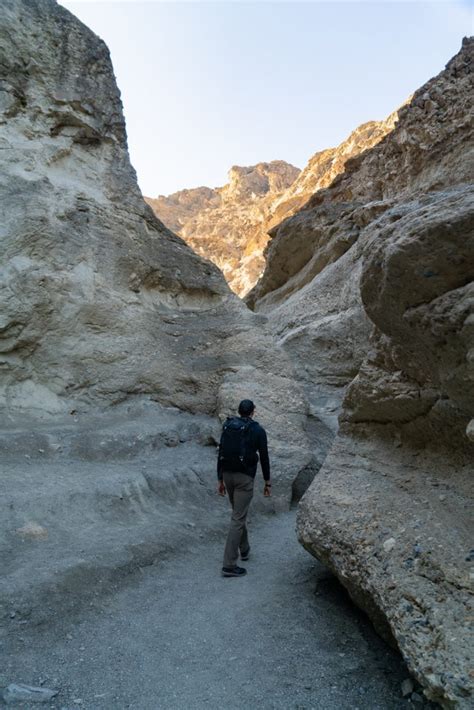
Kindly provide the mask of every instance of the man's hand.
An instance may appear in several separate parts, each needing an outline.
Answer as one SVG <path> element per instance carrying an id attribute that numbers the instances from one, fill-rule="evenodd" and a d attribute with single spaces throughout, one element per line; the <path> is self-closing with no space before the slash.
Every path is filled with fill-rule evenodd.
<path id="1" fill-rule="evenodd" d="M 265 497 L 270 497 L 271 495 L 271 483 L 269 482 L 265 482 L 264 487 L 264 492 L 263 492 Z"/>
<path id="2" fill-rule="evenodd" d="M 225 496 L 226 494 L 226 490 L 225 485 L 223 481 L 218 481 L 217 491 L 220 496 Z"/>

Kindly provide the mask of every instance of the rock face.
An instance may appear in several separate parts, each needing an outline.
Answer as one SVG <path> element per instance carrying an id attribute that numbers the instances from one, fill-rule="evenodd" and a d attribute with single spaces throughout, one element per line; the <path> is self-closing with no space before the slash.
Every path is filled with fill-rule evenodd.
<path id="1" fill-rule="evenodd" d="M 219 190 L 206 187 L 201 187 L 193 189 L 187 189 L 179 191 L 168 196 L 159 196 L 156 198 L 145 198 L 146 202 L 150 205 L 157 216 L 159 215 L 162 222 L 175 233 L 179 234 L 186 224 L 190 221 L 194 220 L 197 214 L 206 209 L 215 209 L 221 205 L 221 199 Z"/>
<path id="2" fill-rule="evenodd" d="M 259 503 L 274 511 L 302 493 L 317 469 L 321 469 L 301 502 L 297 529 L 304 547 L 330 566 L 383 633 L 396 642 L 428 696 L 448 707 L 472 707 L 468 631 L 472 551 L 469 522 L 473 450 L 473 313 L 472 68 L 474 40 L 465 40 L 459 54 L 398 113 L 398 123 L 377 145 L 344 163 L 345 171 L 327 184 L 339 167 L 331 155 L 321 177 L 300 179 L 320 188 L 303 209 L 273 229 L 265 273 L 249 297 L 256 313 L 249 311 L 229 289 L 221 273 L 160 223 L 141 197 L 128 156 L 120 99 L 105 44 L 53 0 L 3 0 L 0 9 L 0 83 L 2 244 L 4 256 L 0 274 L 0 446 L 4 492 L 0 501 L 0 619 L 43 621 L 57 613 L 68 614 L 140 564 L 150 564 L 185 544 L 197 526 L 208 532 L 222 524 L 222 515 L 214 513 L 215 446 L 222 418 L 246 395 L 258 402 L 260 419 L 270 434 L 276 497 Z M 184 221 L 204 199 L 213 214 L 227 202 L 256 203 L 272 190 L 284 190 L 286 167 L 235 169 L 215 208 L 213 192 L 193 191 L 178 201 Z"/>
<path id="3" fill-rule="evenodd" d="M 297 530 L 303 546 L 333 569 L 356 602 L 365 609 L 385 636 L 395 641 L 428 696 L 446 707 L 472 707 L 472 641 L 469 634 L 472 545 L 472 441 L 474 332 L 473 328 L 474 224 L 472 104 L 474 39 L 464 39 L 461 51 L 398 112 L 398 124 L 375 147 L 346 162 L 345 169 L 328 187 L 317 192 L 300 212 L 273 229 L 264 275 L 248 298 L 251 305 L 267 316 L 280 345 L 290 353 L 311 405 L 317 455 L 323 466 L 300 504 Z"/>
<path id="4" fill-rule="evenodd" d="M 274 509 L 289 506 L 294 476 L 312 466 L 313 456 L 307 440 L 304 396 L 291 378 L 292 367 L 286 352 L 274 346 L 263 316 L 252 314 L 230 290 L 216 266 L 198 256 L 158 220 L 140 195 L 129 159 L 122 108 L 107 49 L 103 42 L 54 0 L 5 0 L 0 7 L 0 84 L 2 242 L 0 340 L 0 445 L 8 494 L 2 497 L 1 524 L 2 585 L 0 604 L 11 599 L 47 599 L 52 574 L 55 589 L 87 587 L 99 566 L 122 568 L 152 554 L 157 537 L 180 537 L 175 530 L 185 523 L 169 508 L 185 504 L 200 511 L 212 502 L 219 423 L 245 395 L 259 403 L 259 420 L 267 428 L 272 446 L 276 496 L 259 504 Z M 288 403 L 288 412 L 279 414 L 280 396 Z"/>
<path id="5" fill-rule="evenodd" d="M 293 183 L 300 171 L 284 161 L 273 161 L 248 167 L 233 166 L 229 172 L 229 183 L 223 187 L 212 190 L 205 187 L 177 192 L 167 197 L 146 198 L 148 203 L 163 222 L 176 231 L 197 253 L 214 262 L 222 271 L 232 289 L 239 295 L 247 293 L 261 275 L 265 263 L 263 252 L 268 239 L 267 223 L 271 215 L 273 201 Z"/>
<path id="6" fill-rule="evenodd" d="M 1 273 L 2 325 L 2 365 L 1 394 L 3 406 L 66 412 L 73 399 L 95 402 L 116 402 L 128 395 L 161 392 L 162 402 L 179 390 L 179 405 L 192 407 L 194 384 L 188 380 L 187 368 L 170 356 L 180 336 L 162 317 L 182 308 L 186 315 L 215 308 L 230 297 L 217 269 L 198 258 L 158 222 L 141 197 L 129 161 L 120 99 L 105 45 L 63 9 L 48 1 L 2 3 L 2 64 L 4 68 L 2 130 L 2 189 L 4 265 Z M 43 38 L 34 61 L 29 54 L 36 35 Z M 202 401 L 209 405 L 209 390 L 202 380 Z M 17 45 L 14 51 L 11 29 L 14 25 Z M 168 358 L 170 366 L 159 365 Z"/>
<path id="7" fill-rule="evenodd" d="M 239 379 L 244 392 L 247 378 L 239 369 L 244 362 L 250 385 L 252 368 L 259 367 L 260 338 L 269 344 L 260 316 L 256 318 L 233 296 L 217 268 L 199 257 L 156 219 L 139 192 L 129 160 L 121 105 L 106 46 L 74 17 L 51 1 L 2 3 L 3 126 L 1 191 L 4 214 L 2 238 L 5 258 L 1 274 L 2 307 L 0 405 L 8 408 L 61 414 L 94 406 L 110 406 L 128 398 L 148 396 L 163 405 L 178 407 L 192 413 L 215 415 L 228 406 L 223 393 L 229 380 Z M 29 55 L 36 36 L 43 38 L 35 61 Z M 265 375 L 277 371 L 265 362 Z M 12 27 L 16 37 L 15 51 L 12 44 Z M 281 368 L 289 364 L 282 354 Z"/>
<path id="8" fill-rule="evenodd" d="M 307 165 L 294 182 L 272 205 L 272 217 L 267 226 L 269 230 L 281 223 L 284 218 L 290 216 L 299 210 L 318 190 L 328 187 L 338 175 L 344 172 L 347 161 L 370 149 L 392 130 L 398 119 L 398 111 L 395 111 L 383 121 L 371 121 L 361 125 L 352 132 L 347 139 L 335 148 L 331 148 L 318 152 L 312 156 Z"/>
<path id="9" fill-rule="evenodd" d="M 145 198 L 155 213 L 169 228 L 174 230 L 199 254 L 213 261 L 223 272 L 231 288 L 240 296 L 245 296 L 256 283 L 265 268 L 265 252 L 269 238 L 269 231 L 286 217 L 295 213 L 318 190 L 329 185 L 336 176 L 343 172 L 346 161 L 377 144 L 393 127 L 398 116 L 396 111 L 384 121 L 363 124 L 338 146 L 315 154 L 302 172 L 281 160 L 248 167 L 233 166 L 229 173 L 229 184 L 214 190 L 205 187 L 177 192 L 167 197 Z"/>

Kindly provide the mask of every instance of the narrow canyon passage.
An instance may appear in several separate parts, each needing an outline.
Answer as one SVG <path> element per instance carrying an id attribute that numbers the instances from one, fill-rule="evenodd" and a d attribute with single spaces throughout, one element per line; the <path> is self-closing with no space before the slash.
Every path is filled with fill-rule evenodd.
<path id="1" fill-rule="evenodd" d="M 268 517 L 254 517 L 250 523 L 252 550 L 246 579 L 223 579 L 219 574 L 224 536 L 214 533 L 209 541 L 197 543 L 193 550 L 138 571 L 129 585 L 110 597 L 98 599 L 92 608 L 75 619 L 63 617 L 54 625 L 29 633 L 26 623 L 2 665 L 2 674 L 12 681 L 60 689 L 60 693 L 50 707 L 101 710 L 132 708 L 137 710 L 227 708 L 386 710 L 411 706 L 401 697 L 400 686 L 408 674 L 399 656 L 378 638 L 367 619 L 352 606 L 339 586 L 327 571 L 299 546 L 294 532 L 295 512 Z"/>

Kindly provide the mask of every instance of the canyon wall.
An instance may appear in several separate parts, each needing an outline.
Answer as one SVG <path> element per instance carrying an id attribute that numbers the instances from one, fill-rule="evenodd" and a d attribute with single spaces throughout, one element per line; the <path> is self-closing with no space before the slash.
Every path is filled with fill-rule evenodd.
<path id="1" fill-rule="evenodd" d="M 474 331 L 473 327 L 474 227 L 473 160 L 473 39 L 465 39 L 461 50 L 438 76 L 427 82 L 398 113 L 398 124 L 374 148 L 346 162 L 345 171 L 312 197 L 302 210 L 273 229 L 265 272 L 247 300 L 259 313 L 266 313 L 278 343 L 290 353 L 310 403 L 317 451 L 322 467 L 300 504 L 297 529 L 302 545 L 331 568 L 384 635 L 399 647 L 411 670 L 424 686 L 426 695 L 446 707 L 472 706 L 472 639 L 470 635 L 472 568 L 472 444 Z"/>
<path id="2" fill-rule="evenodd" d="M 229 183 L 221 188 L 212 189 L 205 187 L 180 191 L 166 197 L 146 198 L 147 202 L 162 221 L 182 237 L 197 253 L 214 262 L 221 270 L 233 291 L 244 297 L 257 282 L 265 267 L 265 253 L 271 229 L 285 218 L 300 209 L 316 191 L 330 184 L 334 178 L 344 170 L 345 163 L 352 157 L 372 147 L 392 129 L 397 119 L 396 111 L 384 121 L 363 124 L 338 146 L 316 153 L 302 172 L 282 160 L 246 167 L 233 166 L 229 172 Z"/>
<path id="3" fill-rule="evenodd" d="M 255 502 L 270 511 L 288 507 L 291 497 L 299 497 L 319 469 L 299 508 L 298 533 L 303 545 L 331 568 L 384 635 L 396 643 L 427 694 L 447 708 L 472 706 L 469 633 L 472 547 L 470 522 L 473 448 L 473 213 L 472 67 L 474 40 L 465 40 L 460 53 L 381 128 L 373 123 L 360 128 L 340 155 L 323 153 L 294 183 L 296 169 L 281 162 L 234 170 L 216 205 L 214 192 L 203 188 L 176 199 L 180 210 L 172 224 L 201 219 L 194 206 L 206 205 L 203 213 L 218 212 L 225 200 L 255 203 L 275 185 L 279 203 L 265 215 L 273 226 L 264 274 L 248 297 L 253 313 L 232 293 L 218 269 L 162 224 L 141 197 L 129 159 L 120 98 L 106 45 L 54 0 L 4 0 L 0 8 L 0 84 L 2 239 L 0 347 L 1 477 L 6 492 L 0 503 L 1 557 L 0 619 L 44 619 L 73 609 L 117 576 L 181 548 L 190 537 L 223 524 L 224 513 L 212 494 L 220 422 L 245 395 L 257 401 L 260 421 L 269 431 L 274 472 L 274 498 Z M 251 212 L 243 206 L 239 230 Z"/>
<path id="4" fill-rule="evenodd" d="M 262 325 L 266 319 L 250 313 L 232 293 L 215 265 L 197 256 L 184 242 L 161 224 L 141 197 L 128 156 L 123 113 L 107 49 L 103 42 L 65 10 L 50 0 L 10 1 L 2 4 L 2 64 L 5 78 L 2 85 L 2 203 L 4 214 L 2 228 L 3 262 L 0 282 L 2 305 L 0 405 L 4 408 L 51 415 L 115 405 L 127 399 L 147 396 L 161 405 L 212 416 L 227 412 L 239 395 L 227 399 L 228 382 L 239 382 L 239 392 L 263 396 L 265 379 L 286 373 L 290 363 L 284 353 L 264 356 L 272 343 Z M 272 408 L 271 384 L 261 411 Z M 36 57 L 31 59 L 31 46 L 41 37 Z M 255 379 L 262 383 L 262 392 L 256 393 Z"/>
<path id="5" fill-rule="evenodd" d="M 259 419 L 270 435 L 275 488 L 271 501 L 257 494 L 256 503 L 269 511 L 289 507 L 294 476 L 312 466 L 313 456 L 306 433 L 306 402 L 291 376 L 292 366 L 285 351 L 274 347 L 264 316 L 251 313 L 229 289 L 220 271 L 210 262 L 201 258 L 157 219 L 140 194 L 129 158 L 121 103 L 106 44 L 54 0 L 5 0 L 0 7 L 0 109 L 2 170 L 0 174 L 2 262 L 0 272 L 0 426 L 1 476 L 6 492 L 0 504 L 1 615 L 7 618 L 13 603 L 29 612 L 54 613 L 54 605 L 43 603 L 53 592 L 76 601 L 84 590 L 123 568 L 161 555 L 162 547 L 179 546 L 186 537 L 186 523 L 196 518 L 205 531 L 219 520 L 214 493 L 217 442 L 223 417 L 234 412 L 241 398 L 250 396 L 259 406 Z M 283 414 L 278 406 L 282 398 L 289 405 Z"/>

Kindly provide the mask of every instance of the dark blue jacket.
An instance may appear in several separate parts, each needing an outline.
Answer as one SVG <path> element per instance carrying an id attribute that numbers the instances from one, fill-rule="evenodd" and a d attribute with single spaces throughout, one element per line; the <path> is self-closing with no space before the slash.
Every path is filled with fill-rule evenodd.
<path id="1" fill-rule="evenodd" d="M 256 474 L 259 456 L 264 480 L 266 481 L 270 480 L 270 467 L 267 444 L 267 437 L 265 429 L 255 421 L 247 417 L 239 417 L 245 421 L 250 421 L 250 426 L 248 434 L 248 440 L 250 452 L 254 455 L 254 462 L 248 465 L 244 473 L 254 478 Z M 221 443 L 219 446 L 219 454 L 217 464 L 217 472 L 218 480 L 223 480 L 223 472 L 222 463 L 220 458 L 221 448 Z"/>

